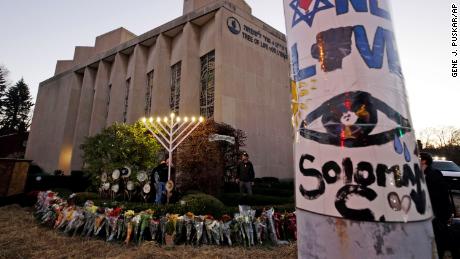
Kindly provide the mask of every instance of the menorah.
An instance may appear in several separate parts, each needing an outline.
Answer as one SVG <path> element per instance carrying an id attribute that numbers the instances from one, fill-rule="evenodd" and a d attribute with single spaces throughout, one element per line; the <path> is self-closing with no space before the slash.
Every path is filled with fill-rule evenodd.
<path id="1" fill-rule="evenodd" d="M 181 118 L 173 113 L 171 113 L 168 119 L 167 115 L 162 119 L 161 117 L 157 117 L 155 121 L 153 117 L 151 117 L 148 119 L 144 117 L 142 121 L 146 127 L 158 141 L 166 150 L 169 154 L 168 171 L 168 181 L 170 181 L 171 173 L 172 153 L 204 120 L 201 116 L 197 119 L 195 116 L 190 118 L 186 117 Z"/>

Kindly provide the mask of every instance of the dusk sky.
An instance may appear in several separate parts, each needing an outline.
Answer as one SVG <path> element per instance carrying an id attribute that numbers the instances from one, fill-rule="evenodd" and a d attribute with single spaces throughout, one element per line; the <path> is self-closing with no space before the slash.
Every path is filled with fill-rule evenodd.
<path id="1" fill-rule="evenodd" d="M 139 35 L 182 15 L 183 0 L 140 0 L 132 1 L 110 0 L 82 0 L 74 1 L 42 0 L 38 1 L 26 0 L 2 0 L 0 4 L 1 39 L 0 44 L 0 63 L 10 70 L 10 81 L 14 82 L 23 77 L 30 87 L 32 96 L 35 100 L 39 83 L 53 76 L 56 60 L 72 59 L 75 46 L 93 46 L 96 36 L 119 27 L 124 27 L 134 33 Z M 451 77 L 450 69 L 452 56 L 451 51 L 451 3 L 459 4 L 459 0 L 442 0 L 438 1 L 418 0 L 405 0 L 403 1 L 391 1 L 394 28 L 407 89 L 414 127 L 418 131 L 428 127 L 449 126 L 460 127 L 460 79 Z M 252 7 L 253 15 L 284 33 L 285 31 L 284 16 L 282 0 L 245 0 Z"/>

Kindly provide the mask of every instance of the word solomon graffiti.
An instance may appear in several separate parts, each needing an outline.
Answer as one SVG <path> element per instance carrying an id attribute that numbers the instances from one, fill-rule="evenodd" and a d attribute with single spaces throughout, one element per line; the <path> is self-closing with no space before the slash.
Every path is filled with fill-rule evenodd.
<path id="1" fill-rule="evenodd" d="M 377 164 L 374 172 L 374 167 L 370 162 L 362 161 L 357 164 L 357 169 L 353 170 L 353 163 L 350 158 L 344 158 L 341 167 L 336 161 L 329 161 L 323 164 L 321 171 L 314 168 L 306 168 L 305 163 L 314 161 L 315 157 L 308 154 L 303 154 L 300 159 L 299 164 L 299 169 L 303 176 L 314 178 L 317 182 L 316 187 L 307 191 L 302 184 L 300 184 L 299 191 L 305 199 L 311 200 L 315 200 L 325 193 L 326 189 L 326 184 L 334 184 L 340 180 L 343 180 L 343 185 L 336 194 L 335 207 L 340 214 L 345 218 L 357 220 L 375 221 L 375 214 L 370 208 L 356 209 L 347 206 L 347 200 L 352 196 L 358 196 L 370 201 L 374 201 L 377 196 L 377 192 L 372 187 L 376 182 L 377 187 L 386 187 L 387 177 L 391 177 L 396 188 L 411 187 L 410 196 L 402 196 L 405 197 L 410 197 L 415 204 L 415 207 L 418 213 L 425 214 L 426 208 L 426 192 L 422 188 L 421 182 L 426 182 L 420 169 L 418 163 L 411 164 L 404 164 L 402 167 L 402 174 L 399 165 L 393 165 L 390 167 L 384 164 Z M 388 196 L 388 202 L 393 210 L 398 211 L 402 209 L 401 204 L 401 200 L 396 192 L 390 192 Z M 408 213 L 411 203 L 411 199 L 407 203 L 405 213 Z M 378 220 L 385 221 L 385 216 L 382 215 Z"/>
<path id="2" fill-rule="evenodd" d="M 309 113 L 300 125 L 299 134 L 305 139 L 324 145 L 337 146 L 356 149 L 382 145 L 393 142 L 393 154 L 399 158 L 401 154 L 405 162 L 402 166 L 396 161 L 403 161 L 402 159 L 394 160 L 395 164 L 387 165 L 383 162 L 358 161 L 355 169 L 351 157 L 344 157 L 341 163 L 331 160 L 318 164 L 312 165 L 316 157 L 308 153 L 300 156 L 298 168 L 301 174 L 307 179 L 303 182 L 314 182 L 308 189 L 301 183 L 298 188 L 301 196 L 307 200 L 315 200 L 321 197 L 326 191 L 326 186 L 334 185 L 337 190 L 334 205 L 339 214 L 347 219 L 372 221 L 377 220 L 371 204 L 364 208 L 354 208 L 346 202 L 352 198 L 360 197 L 368 202 L 374 202 L 380 193 L 386 195 L 389 208 L 394 211 L 398 212 L 402 211 L 406 216 L 410 211 L 412 201 L 418 214 L 425 214 L 427 205 L 426 194 L 421 185 L 424 179 L 417 162 L 411 163 L 412 157 L 411 153 L 416 154 L 416 149 L 412 153 L 403 139 L 405 134 L 412 131 L 409 120 L 404 117 L 384 102 L 363 91 L 355 91 L 340 94 L 328 100 Z M 395 123 L 396 127 L 374 133 L 379 124 L 378 112 Z M 312 129 L 319 119 L 326 132 Z M 385 212 L 377 218 L 381 221 L 386 221 Z M 385 189 L 388 177 L 391 181 L 391 188 Z M 378 192 L 373 188 L 380 188 Z"/>

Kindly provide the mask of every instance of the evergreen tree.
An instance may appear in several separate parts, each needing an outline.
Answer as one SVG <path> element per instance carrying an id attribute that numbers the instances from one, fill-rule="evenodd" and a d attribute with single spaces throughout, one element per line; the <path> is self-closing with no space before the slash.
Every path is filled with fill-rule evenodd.
<path id="1" fill-rule="evenodd" d="M 6 79 L 7 75 L 7 71 L 4 67 L 0 66 L 0 123 L 2 120 L 4 108 L 4 99 L 6 92 L 7 84 Z M 1 123 L 0 125 L 1 127 Z"/>
<path id="2" fill-rule="evenodd" d="M 3 117 L 1 123 L 1 128 L 0 133 L 7 134 L 17 132 L 26 132 L 30 124 L 30 119 L 29 115 L 33 105 L 28 86 L 21 78 L 15 85 L 10 87 L 7 91 L 4 100 L 4 112 Z"/>

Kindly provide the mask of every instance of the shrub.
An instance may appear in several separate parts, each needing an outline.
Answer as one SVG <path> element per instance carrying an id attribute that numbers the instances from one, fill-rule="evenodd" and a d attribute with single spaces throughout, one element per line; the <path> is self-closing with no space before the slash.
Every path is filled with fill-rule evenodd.
<path id="1" fill-rule="evenodd" d="M 273 207 L 276 212 L 282 212 L 280 213 L 289 212 L 293 212 L 296 210 L 295 203 L 290 203 L 286 204 L 276 205 L 270 206 L 266 206 L 268 205 L 262 206 L 252 206 L 252 208 L 257 210 L 261 210 Z"/>
<path id="2" fill-rule="evenodd" d="M 286 189 L 294 190 L 295 186 L 294 180 L 285 180 L 283 181 L 279 181 L 281 182 L 271 185 L 275 188 Z"/>
<path id="3" fill-rule="evenodd" d="M 197 215 L 204 215 L 209 214 L 215 217 L 219 217 L 229 211 L 233 213 L 234 209 L 225 207 L 223 203 L 213 196 L 201 193 L 185 195 L 182 199 L 186 204 L 183 205 L 179 203 L 162 205 L 158 205 L 150 203 L 130 202 L 123 202 L 99 199 L 97 193 L 77 193 L 76 203 L 79 205 L 83 205 L 86 200 L 91 200 L 98 206 L 117 207 L 121 207 L 126 210 L 131 210 L 138 212 L 150 209 L 154 209 L 154 216 L 161 216 L 169 213 L 182 215 L 188 212 L 192 212 Z"/>
<path id="4" fill-rule="evenodd" d="M 177 188 L 184 192 L 195 189 L 205 193 L 215 195 L 219 193 L 223 184 L 224 176 L 228 177 L 236 171 L 236 166 L 238 159 L 239 148 L 243 146 L 246 136 L 244 132 L 233 128 L 229 125 L 222 123 L 217 123 L 212 120 L 208 120 L 196 128 L 177 150 L 177 179 Z M 214 134 L 230 136 L 236 140 L 234 144 L 224 141 L 210 141 L 209 138 Z"/>
<path id="5" fill-rule="evenodd" d="M 76 193 L 75 202 L 78 205 L 83 206 L 86 201 L 89 200 L 95 201 L 100 199 L 98 194 L 97 193 L 87 192 L 79 192 L 81 193 Z"/>
<path id="6" fill-rule="evenodd" d="M 67 198 L 73 193 L 72 190 L 66 188 L 62 188 L 56 187 L 58 188 L 53 188 L 51 189 L 52 191 L 57 193 L 59 196 L 65 199 Z"/>
<path id="7" fill-rule="evenodd" d="M 91 137 L 87 137 L 81 148 L 84 152 L 83 157 L 85 164 L 85 170 L 91 173 L 93 187 L 99 186 L 100 182 L 99 177 L 102 172 L 111 173 L 114 169 L 118 169 L 129 165 L 133 171 L 153 169 L 158 163 L 158 154 L 160 150 L 160 146 L 154 137 L 152 137 L 146 128 L 142 123 L 138 122 L 132 125 L 117 123 L 105 129 L 100 133 Z M 134 179 L 135 174 L 131 174 Z"/>
<path id="8" fill-rule="evenodd" d="M 279 183 L 279 179 L 275 177 L 261 177 L 261 182 L 270 184 Z"/>
<path id="9" fill-rule="evenodd" d="M 29 167 L 28 171 L 28 175 L 40 174 L 44 174 L 45 172 L 41 167 L 36 164 L 32 162 Z"/>
<path id="10" fill-rule="evenodd" d="M 219 199 L 227 206 L 233 206 L 244 205 L 255 206 L 262 205 L 260 206 L 285 204 L 295 202 L 293 197 L 282 197 L 276 196 L 260 195 L 256 194 L 252 195 L 248 195 L 237 193 L 228 193 L 220 195 Z"/>
<path id="11" fill-rule="evenodd" d="M 150 203 L 132 202 L 122 202 L 99 199 L 98 193 L 83 192 L 79 193 L 76 193 L 76 204 L 82 206 L 88 200 L 92 200 L 96 206 L 111 207 L 120 207 L 126 210 L 134 210 L 136 213 L 150 209 L 154 210 L 154 216 L 158 217 L 166 215 L 167 213 L 183 215 L 188 212 L 192 212 L 196 215 L 204 215 L 209 214 L 216 218 L 220 218 L 223 214 L 233 215 L 239 211 L 237 205 L 242 205 L 235 201 L 232 206 L 226 206 L 219 200 L 212 196 L 201 193 L 190 194 L 183 197 L 182 200 L 186 202 L 183 206 L 179 203 L 162 205 L 158 205 Z M 273 196 L 270 196 L 271 200 L 266 198 L 269 196 L 258 196 L 252 195 L 252 208 L 258 210 L 258 216 L 263 209 L 272 207 L 279 212 L 290 212 L 295 211 L 295 205 L 292 201 L 290 202 L 275 204 L 268 204 L 269 201 L 273 202 Z M 232 194 L 225 197 L 228 199 L 241 195 L 238 194 Z M 265 200 L 264 204 L 260 204 L 260 198 Z M 281 199 L 276 201 L 281 203 Z M 254 203 L 259 203 L 258 205 L 254 205 Z"/>
<path id="12" fill-rule="evenodd" d="M 181 199 L 186 202 L 185 203 L 186 210 L 193 212 L 194 214 L 201 215 L 209 214 L 215 217 L 220 217 L 224 211 L 225 207 L 223 203 L 219 200 L 213 196 L 201 193 L 196 194 L 192 194 L 186 195 Z"/>
<path id="13" fill-rule="evenodd" d="M 274 194 L 281 197 L 292 197 L 294 194 L 294 189 L 283 189 L 275 188 L 259 187 L 255 187 L 252 189 L 254 194 L 262 195 L 266 196 L 270 196 Z"/>

